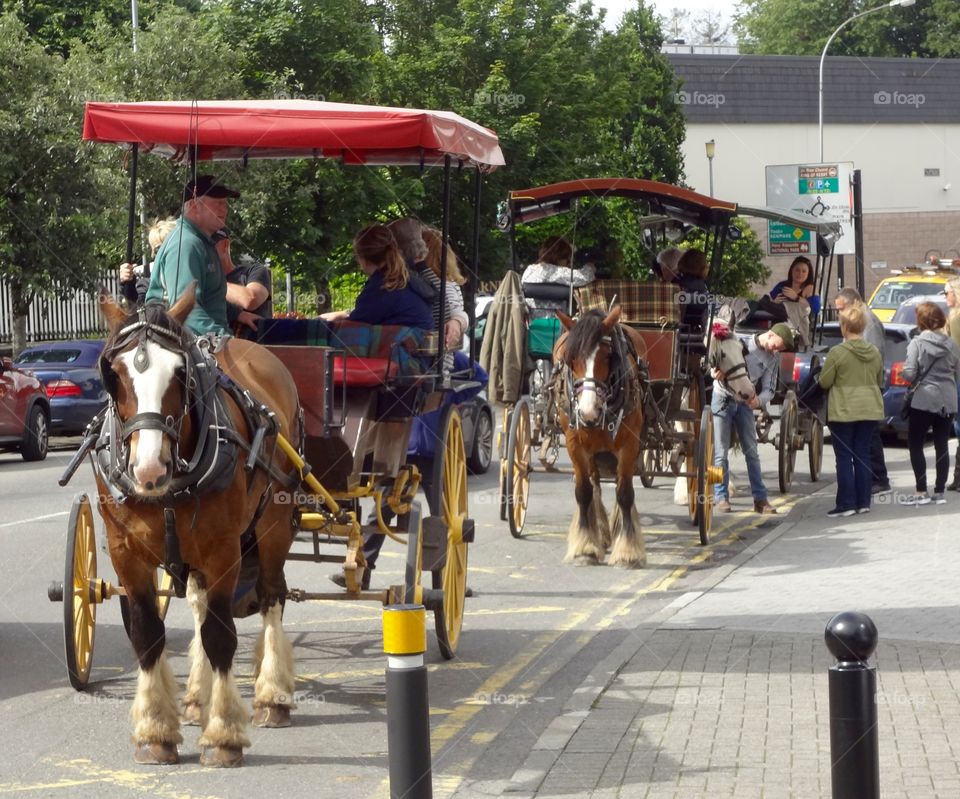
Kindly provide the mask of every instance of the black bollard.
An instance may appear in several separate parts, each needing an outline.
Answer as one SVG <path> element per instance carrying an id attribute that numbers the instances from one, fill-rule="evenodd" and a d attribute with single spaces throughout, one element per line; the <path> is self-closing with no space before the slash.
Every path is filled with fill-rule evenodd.
<path id="1" fill-rule="evenodd" d="M 391 799 L 432 799 L 432 782 L 427 672 L 423 657 L 426 650 L 426 633 L 425 610 L 422 605 L 402 605 L 385 606 L 383 614 L 384 651 L 387 656 L 386 687 L 389 774 Z"/>
<path id="2" fill-rule="evenodd" d="M 832 794 L 833 799 L 879 799 L 879 756 L 876 695 L 876 668 L 866 662 L 877 646 L 878 634 L 876 626 L 866 614 L 854 612 L 836 614 L 828 623 L 825 630 L 825 640 L 828 648 L 838 661 L 829 669 L 829 688 Z"/>

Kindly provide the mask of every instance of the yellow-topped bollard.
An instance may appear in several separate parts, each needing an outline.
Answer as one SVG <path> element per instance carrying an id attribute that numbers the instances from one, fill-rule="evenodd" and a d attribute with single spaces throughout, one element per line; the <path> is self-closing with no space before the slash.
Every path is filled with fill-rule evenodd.
<path id="1" fill-rule="evenodd" d="M 423 605 L 401 604 L 386 606 L 383 611 L 383 629 L 384 651 L 388 657 L 418 655 L 422 656 L 426 650 L 426 611 Z"/>
<path id="2" fill-rule="evenodd" d="M 424 664 L 424 654 L 426 650 L 426 611 L 422 605 L 401 604 L 386 606 L 383 611 L 383 629 L 384 651 L 387 656 L 386 691 L 388 735 L 388 753 L 391 799 L 432 799 L 432 767 L 431 762 L 427 670 Z"/>

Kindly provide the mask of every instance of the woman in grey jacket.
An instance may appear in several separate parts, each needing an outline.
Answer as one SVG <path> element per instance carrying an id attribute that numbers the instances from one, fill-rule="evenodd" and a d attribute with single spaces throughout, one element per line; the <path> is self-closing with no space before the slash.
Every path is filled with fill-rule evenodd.
<path id="1" fill-rule="evenodd" d="M 926 465 L 923 449 L 925 434 L 932 429 L 936 456 L 936 481 L 932 501 L 937 504 L 945 504 L 944 492 L 949 470 L 948 440 L 951 426 L 958 409 L 957 382 L 960 378 L 960 349 L 953 340 L 942 332 L 946 319 L 939 306 L 931 301 L 917 305 L 917 325 L 921 333 L 908 344 L 906 363 L 901 375 L 915 386 L 908 419 L 908 446 L 916 483 L 916 493 L 900 499 L 903 504 L 928 504 L 931 500 L 927 493 Z"/>

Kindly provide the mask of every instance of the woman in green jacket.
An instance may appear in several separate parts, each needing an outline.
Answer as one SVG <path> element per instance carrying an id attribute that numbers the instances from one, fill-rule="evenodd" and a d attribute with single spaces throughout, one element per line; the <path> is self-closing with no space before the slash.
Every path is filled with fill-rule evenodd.
<path id="1" fill-rule="evenodd" d="M 862 306 L 852 305 L 840 313 L 840 324 L 844 342 L 830 350 L 819 377 L 821 387 L 828 390 L 828 422 L 836 458 L 837 483 L 836 506 L 827 515 L 832 518 L 868 512 L 870 508 L 872 477 L 870 447 L 874 427 L 883 417 L 883 402 L 880 388 L 883 376 L 882 360 L 878 349 L 861 337 L 868 321 Z"/>

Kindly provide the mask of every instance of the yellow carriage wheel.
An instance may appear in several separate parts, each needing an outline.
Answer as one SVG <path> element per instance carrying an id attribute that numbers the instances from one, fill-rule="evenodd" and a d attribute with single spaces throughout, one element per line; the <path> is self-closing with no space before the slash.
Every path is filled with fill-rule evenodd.
<path id="1" fill-rule="evenodd" d="M 709 544 L 712 521 L 714 498 L 714 485 L 722 479 L 722 469 L 713 466 L 713 419 L 710 407 L 703 407 L 699 428 L 697 474 L 696 483 L 697 523 L 701 545 Z"/>
<path id="2" fill-rule="evenodd" d="M 532 448 L 530 402 L 522 399 L 515 407 L 512 414 L 507 447 L 507 463 L 505 477 L 506 483 L 507 517 L 512 536 L 519 539 L 522 535 L 528 506 Z"/>
<path id="3" fill-rule="evenodd" d="M 88 683 L 92 664 L 96 622 L 96 605 L 103 599 L 98 594 L 96 545 L 94 521 L 90 500 L 86 494 L 80 494 L 73 502 L 67 532 L 63 605 L 64 613 L 65 654 L 69 678 L 72 686 L 79 691 L 84 689 Z"/>
<path id="4" fill-rule="evenodd" d="M 439 428 L 441 445 L 438 449 L 434 463 L 434 477 L 431 488 L 431 512 L 443 519 L 447 529 L 447 543 L 445 559 L 442 568 L 431 572 L 433 589 L 443 589 L 442 603 L 434 611 L 436 632 L 441 653 L 447 660 L 455 656 L 462 627 L 466 595 L 466 580 L 468 556 L 468 545 L 463 539 L 463 524 L 468 514 L 467 471 L 461 419 L 457 408 L 452 405 L 444 410 Z"/>
<path id="5" fill-rule="evenodd" d="M 702 374 L 696 373 L 689 376 L 687 387 L 686 409 L 693 415 L 688 427 L 694 436 L 687 442 L 684 468 L 688 475 L 687 481 L 688 497 L 688 510 L 690 522 L 699 526 L 699 506 L 697 501 L 699 473 L 697 457 L 700 448 L 699 443 L 703 428 L 703 414 L 705 398 L 704 380 Z"/>

